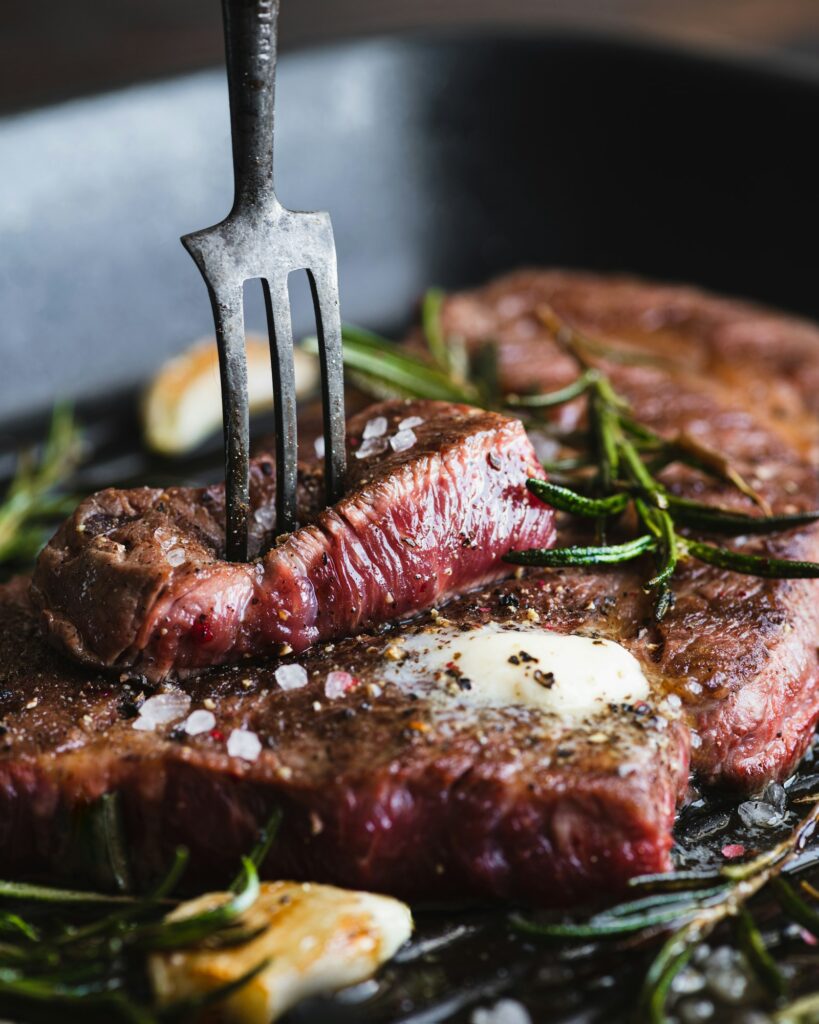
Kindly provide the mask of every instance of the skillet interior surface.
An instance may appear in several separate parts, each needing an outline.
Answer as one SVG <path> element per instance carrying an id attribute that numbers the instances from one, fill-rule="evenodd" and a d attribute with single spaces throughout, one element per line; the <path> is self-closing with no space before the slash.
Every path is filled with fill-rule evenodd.
<path id="1" fill-rule="evenodd" d="M 463 286 L 525 262 L 636 271 L 653 277 L 686 280 L 819 317 L 816 183 L 819 161 L 809 131 L 819 104 L 819 82 L 698 56 L 596 38 L 382 40 L 305 52 L 284 59 L 279 84 L 279 192 L 288 206 L 330 208 L 338 242 L 345 318 L 389 330 L 402 326 L 426 285 Z M 132 403 L 112 412 L 103 398 L 131 389 L 163 359 L 211 327 L 204 289 L 176 236 L 222 217 L 230 203 L 226 97 L 221 70 L 6 120 L 0 136 L 4 189 L 0 197 L 0 300 L 2 304 L 0 420 L 6 450 L 20 444 L 25 420 L 42 418 L 57 393 L 102 401 L 88 428 L 95 457 L 77 485 L 80 491 L 108 484 L 217 476 L 220 464 L 215 448 L 180 466 L 151 462 L 138 449 Z M 510 993 L 527 1002 L 534 1021 L 619 1021 L 627 1018 L 651 949 L 530 946 L 507 930 L 504 913 L 470 908 L 418 913 L 418 940 L 374 982 L 334 998 L 306 1003 L 287 1018 L 293 1023 L 470 1021 L 473 1008 Z M 711 798 L 687 811 L 678 829 L 681 864 L 716 858 L 723 843 L 764 841 L 744 830 L 733 809 Z M 744 1020 L 742 1004 L 759 1005 L 760 993 L 749 984 L 732 1004 L 728 971 L 724 1003 L 707 991 L 719 1021 Z M 797 946 L 783 954 L 808 982 L 814 967 Z M 796 799 L 819 781 L 810 758 L 792 794 Z M 310 329 L 304 302 L 296 306 L 296 331 Z M 253 305 L 250 324 L 261 327 L 261 307 Z"/>
<path id="2" fill-rule="evenodd" d="M 281 200 L 294 208 L 326 208 L 332 212 L 339 252 L 343 312 L 350 321 L 391 328 L 406 320 L 420 291 L 432 282 L 451 288 L 474 283 L 526 263 L 635 271 L 660 279 L 688 281 L 819 316 L 816 183 L 819 161 L 811 130 L 819 102 L 819 79 L 621 40 L 581 37 L 473 37 L 381 39 L 304 51 L 283 58 L 278 85 L 277 174 Z M 221 69 L 10 118 L 0 123 L 0 306 L 4 313 L 0 339 L 0 423 L 11 429 L 22 417 L 46 411 L 57 395 L 98 399 L 133 387 L 166 357 L 212 328 L 206 296 L 194 265 L 177 241 L 182 233 L 219 220 L 229 210 L 231 182 L 226 89 Z M 296 333 L 311 329 L 301 281 L 295 295 Z M 248 309 L 251 326 L 262 326 L 261 302 Z"/>

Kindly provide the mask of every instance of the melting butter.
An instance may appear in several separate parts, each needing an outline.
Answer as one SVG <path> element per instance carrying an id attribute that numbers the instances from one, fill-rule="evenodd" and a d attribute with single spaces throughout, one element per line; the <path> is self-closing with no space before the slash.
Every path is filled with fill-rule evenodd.
<path id="1" fill-rule="evenodd" d="M 568 719 L 580 719 L 605 710 L 610 703 L 632 703 L 646 699 L 649 694 L 649 685 L 638 660 L 617 642 L 523 626 L 509 628 L 497 623 L 490 623 L 465 632 L 443 628 L 436 631 L 408 636 L 399 647 L 405 654 L 401 661 L 389 661 L 382 670 L 385 679 L 400 684 L 435 682 L 443 694 L 454 695 L 465 703 L 479 705 L 523 705 L 557 713 Z"/>

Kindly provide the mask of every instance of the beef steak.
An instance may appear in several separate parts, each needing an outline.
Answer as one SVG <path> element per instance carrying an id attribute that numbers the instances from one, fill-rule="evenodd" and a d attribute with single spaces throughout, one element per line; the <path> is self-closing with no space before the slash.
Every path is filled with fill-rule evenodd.
<path id="1" fill-rule="evenodd" d="M 309 522 L 248 564 L 226 563 L 222 557 L 224 514 L 222 489 L 106 490 L 85 500 L 40 555 L 31 590 L 50 637 L 64 652 L 88 664 L 137 670 L 152 679 L 277 651 L 283 644 L 298 652 L 319 640 L 348 635 L 373 624 L 405 617 L 482 583 L 511 573 L 501 557 L 512 547 L 549 546 L 555 538 L 553 515 L 526 492 L 526 477 L 543 473 L 519 421 L 498 414 L 444 403 L 392 401 L 370 409 L 349 421 L 350 469 L 347 496 L 331 509 L 316 508 L 316 489 L 304 475 L 302 513 Z M 251 515 L 267 531 L 273 526 L 273 475 L 264 477 L 264 458 L 254 466 Z"/>
<path id="2" fill-rule="evenodd" d="M 109 676 L 61 658 L 40 636 L 23 580 L 0 594 L 0 715 L 0 870 L 7 874 L 76 873 L 75 818 L 105 794 L 118 793 L 128 849 L 137 874 L 148 877 L 165 867 L 177 842 L 193 848 L 193 884 L 223 883 L 273 806 L 285 810 L 283 828 L 264 872 L 426 897 L 472 894 L 559 904 L 617 894 L 632 874 L 667 868 L 674 806 L 685 795 L 690 754 L 700 778 L 749 790 L 788 773 L 804 749 L 819 710 L 816 582 L 757 580 L 694 564 L 684 565 L 673 583 L 677 602 L 659 626 L 642 587 L 650 565 L 629 566 L 534 573 L 452 599 L 443 612 L 454 629 L 489 623 L 609 638 L 631 650 L 651 683 L 651 697 L 639 706 L 617 705 L 578 721 L 520 705 L 481 707 L 446 689 L 421 669 L 409 683 L 385 683 L 393 645 L 409 632 L 443 628 L 437 611 L 408 625 L 314 646 L 296 660 L 308 672 L 306 687 L 282 690 L 276 670 L 295 657 L 223 667 L 165 688 L 189 709 L 213 708 L 215 726 L 192 737 L 174 721 L 147 732 L 134 727 L 134 708 L 150 691 L 138 674 L 113 685 Z M 444 311 L 447 328 L 473 344 L 496 339 L 505 386 L 519 391 L 564 384 L 572 372 L 537 310 L 544 304 L 614 348 L 628 350 L 630 361 L 610 360 L 607 366 L 641 418 L 666 435 L 684 430 L 726 451 L 781 512 L 817 504 L 815 391 L 804 383 L 819 375 L 819 330 L 798 322 L 697 292 L 577 274 L 525 272 L 449 300 Z M 752 510 L 742 497 L 693 472 L 670 468 L 665 482 L 677 492 Z M 742 546 L 790 557 L 817 557 L 817 529 L 802 529 L 769 538 L 742 538 Z M 229 754 L 226 742 L 237 728 L 261 741 L 255 761 Z M 327 697 L 327 673 L 346 671 L 360 681 L 349 693 Z M 217 547 L 220 523 L 194 503 L 193 522 Z M 582 405 L 574 403 L 558 413 L 565 426 L 581 424 Z M 532 435 L 546 455 L 560 455 L 551 437 Z M 561 522 L 561 542 L 578 535 L 576 523 Z M 317 492 L 305 478 L 305 504 Z"/>
<path id="3" fill-rule="evenodd" d="M 517 898 L 553 906 L 613 895 L 635 874 L 668 868 L 674 807 L 687 785 L 687 734 L 659 696 L 638 706 L 606 709 L 579 724 L 531 707 L 474 707 L 461 692 L 451 693 L 420 671 L 417 682 L 405 687 L 384 680 L 396 640 L 409 631 L 440 629 L 434 621 L 315 646 L 297 660 L 310 679 L 305 687 L 283 690 L 276 676 L 279 661 L 220 668 L 165 688 L 164 693 L 190 698 L 173 721 L 148 732 L 135 727 L 135 708 L 148 692 L 139 678 L 114 686 L 108 676 L 63 658 L 43 641 L 22 580 L 0 590 L 0 691 L 6 693 L 0 747 L 0 877 L 37 876 L 98 883 L 110 852 L 79 827 L 103 795 L 117 792 L 124 843 L 135 878 L 143 884 L 166 869 L 180 843 L 192 851 L 186 881 L 190 888 L 224 886 L 274 807 L 284 811 L 281 829 L 263 871 L 265 877 L 317 880 L 422 899 Z M 468 629 L 492 609 L 507 622 L 531 627 L 523 606 L 512 614 L 490 590 L 460 612 L 451 623 Z M 235 728 L 258 737 L 262 750 L 252 762 L 227 752 Z M 188 710 L 204 710 L 205 701 L 215 717 L 215 727 L 192 737 L 179 727 Z M 337 669 L 354 674 L 359 684 L 345 695 L 327 697 L 327 675 Z"/>
<path id="4" fill-rule="evenodd" d="M 521 271 L 449 300 L 443 313 L 446 332 L 473 345 L 497 341 L 502 385 L 516 393 L 561 387 L 577 372 L 572 360 L 556 345 L 544 307 L 613 350 L 604 365 L 619 391 L 629 398 L 640 421 L 667 437 L 685 434 L 727 456 L 779 513 L 819 508 L 819 328 L 742 302 L 708 295 L 696 289 L 647 284 L 632 279 L 566 272 Z M 803 753 L 819 713 L 819 582 L 812 580 L 762 580 L 690 562 L 681 566 L 672 582 L 676 603 L 659 625 L 652 621 L 651 600 L 641 589 L 650 567 L 636 562 L 615 570 L 547 572 L 541 580 L 544 619 L 570 630 L 593 630 L 624 643 L 657 672 L 665 689 L 682 699 L 692 728 L 692 764 L 703 780 L 751 790 L 789 773 Z M 751 502 L 727 485 L 675 465 L 664 473 L 664 483 L 677 494 L 748 512 L 755 510 Z M 819 560 L 819 525 L 781 534 L 736 539 L 743 550 L 774 557 Z M 559 543 L 590 542 L 575 522 L 559 522 Z M 582 401 L 561 408 L 559 419 L 567 429 L 581 425 Z M 560 456 L 552 440 L 534 438 L 542 456 Z M 732 545 L 721 536 L 715 543 Z"/>

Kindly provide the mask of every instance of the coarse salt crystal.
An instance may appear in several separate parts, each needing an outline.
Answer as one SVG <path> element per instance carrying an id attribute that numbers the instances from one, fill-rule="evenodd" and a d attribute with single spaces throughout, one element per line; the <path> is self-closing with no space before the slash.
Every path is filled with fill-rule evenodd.
<path id="1" fill-rule="evenodd" d="M 390 440 L 390 445 L 395 452 L 403 452 L 413 447 L 417 440 L 416 435 L 412 429 L 400 429 Z"/>
<path id="2" fill-rule="evenodd" d="M 168 551 L 165 557 L 168 564 L 174 567 L 178 566 L 184 563 L 186 559 L 186 553 L 184 548 L 180 547 L 174 547 Z"/>
<path id="3" fill-rule="evenodd" d="M 508 999 L 502 999 L 490 1008 L 479 1008 L 474 1011 L 470 1019 L 472 1024 L 531 1024 L 532 1019 L 526 1008 L 518 1000 Z"/>
<path id="4" fill-rule="evenodd" d="M 363 440 L 378 438 L 382 437 L 386 433 L 388 426 L 388 422 L 385 416 L 379 416 L 367 422 L 362 435 Z"/>
<path id="5" fill-rule="evenodd" d="M 210 731 L 216 726 L 216 718 L 210 710 L 198 709 L 190 713 L 183 725 L 184 731 L 189 735 L 193 736 Z"/>
<path id="6" fill-rule="evenodd" d="M 185 715 L 189 710 L 191 699 L 189 695 L 181 692 L 167 692 L 149 698 L 141 705 L 139 717 L 133 722 L 133 728 L 139 731 L 154 731 L 158 725 L 164 725 L 177 720 Z"/>
<path id="7" fill-rule="evenodd" d="M 325 455 L 325 440 L 323 436 L 317 437 L 314 442 L 314 449 L 315 453 L 318 458 L 323 458 Z"/>
<path id="8" fill-rule="evenodd" d="M 773 828 L 781 824 L 784 818 L 783 812 L 764 800 L 752 800 L 741 803 L 737 808 L 739 816 L 745 826 L 749 828 Z"/>
<path id="9" fill-rule="evenodd" d="M 398 425 L 398 431 L 408 430 L 421 425 L 424 423 L 424 419 L 417 416 L 411 416 L 400 421 Z"/>
<path id="10" fill-rule="evenodd" d="M 292 690 L 300 688 L 307 684 L 308 680 L 308 676 L 306 671 L 301 665 L 295 664 L 287 664 L 279 667 L 275 672 L 276 681 L 283 690 Z"/>
<path id="11" fill-rule="evenodd" d="M 243 729 L 234 729 L 229 736 L 227 744 L 227 751 L 230 757 L 238 757 L 247 761 L 256 761 L 260 754 L 262 749 L 261 741 L 255 732 Z"/>
<path id="12" fill-rule="evenodd" d="M 357 681 L 350 673 L 342 671 L 332 671 L 326 676 L 325 687 L 325 694 L 328 699 L 336 699 L 343 696 L 356 686 Z"/>
<path id="13" fill-rule="evenodd" d="M 365 440 L 356 452 L 356 459 L 364 459 L 376 454 L 380 454 L 386 450 L 388 444 L 386 438 L 380 437 Z"/>
<path id="14" fill-rule="evenodd" d="M 254 511 L 253 516 L 256 523 L 264 529 L 271 529 L 275 526 L 276 514 L 274 505 L 262 505 Z"/>

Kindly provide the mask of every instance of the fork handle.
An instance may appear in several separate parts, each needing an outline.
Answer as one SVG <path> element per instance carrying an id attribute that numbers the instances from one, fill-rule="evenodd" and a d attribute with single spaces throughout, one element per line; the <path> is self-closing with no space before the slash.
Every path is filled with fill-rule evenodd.
<path id="1" fill-rule="evenodd" d="M 278 205 L 274 192 L 273 169 L 274 105 L 279 0 L 222 0 L 230 107 L 235 189 L 234 209 L 253 207 L 263 210 Z"/>

